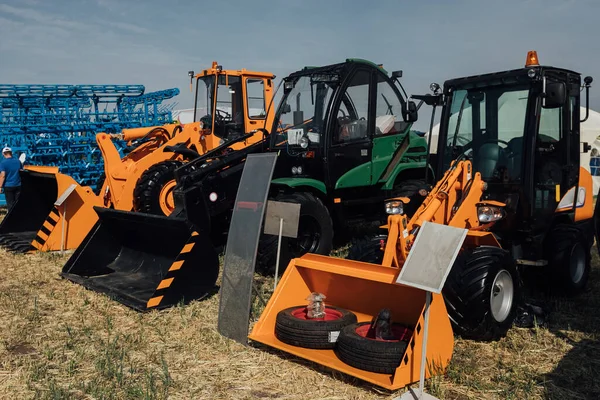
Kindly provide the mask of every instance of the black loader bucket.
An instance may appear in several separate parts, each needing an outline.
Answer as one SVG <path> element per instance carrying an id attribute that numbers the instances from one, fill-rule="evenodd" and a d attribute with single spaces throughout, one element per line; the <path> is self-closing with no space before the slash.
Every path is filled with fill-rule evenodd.
<path id="1" fill-rule="evenodd" d="M 93 207 L 99 217 L 98 221 L 64 266 L 61 276 L 95 291 L 107 294 L 119 302 L 134 309 L 141 311 L 166 308 L 181 302 L 185 303 L 205 297 L 214 290 L 219 271 L 218 254 L 204 231 L 196 232 L 185 219 L 121 211 L 97 207 Z"/>
<path id="2" fill-rule="evenodd" d="M 52 213 L 58 194 L 58 186 L 55 174 L 24 170 L 20 172 L 21 182 L 21 192 L 17 201 L 0 224 L 0 245 L 8 250 L 19 252 L 25 252 L 35 249 L 31 244 L 37 233 L 47 219 L 51 219 L 50 224 L 56 224 L 59 218 L 57 213 Z"/>

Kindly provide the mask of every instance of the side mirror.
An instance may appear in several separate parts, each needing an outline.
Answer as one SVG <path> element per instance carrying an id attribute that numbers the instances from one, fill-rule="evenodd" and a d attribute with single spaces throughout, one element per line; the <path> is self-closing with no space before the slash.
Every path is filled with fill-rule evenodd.
<path id="1" fill-rule="evenodd" d="M 542 105 L 545 108 L 556 108 L 560 107 L 564 105 L 567 99 L 566 90 L 566 86 L 564 82 L 553 82 L 547 84 Z"/>
<path id="2" fill-rule="evenodd" d="M 418 119 L 418 112 L 416 104 L 412 101 L 408 101 L 405 105 L 403 111 L 403 117 L 405 121 L 405 122 L 410 123 L 416 122 Z"/>
<path id="3" fill-rule="evenodd" d="M 290 112 L 291 112 L 291 106 L 287 103 L 283 105 L 283 107 L 282 114 L 286 114 Z"/>

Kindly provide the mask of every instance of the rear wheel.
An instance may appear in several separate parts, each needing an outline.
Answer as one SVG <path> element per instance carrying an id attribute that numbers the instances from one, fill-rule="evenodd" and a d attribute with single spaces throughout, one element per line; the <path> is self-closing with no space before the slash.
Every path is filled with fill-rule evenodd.
<path id="1" fill-rule="evenodd" d="M 333 223 L 327 208 L 320 199 L 311 193 L 305 192 L 298 192 L 289 194 L 282 194 L 274 198 L 275 201 L 300 204 L 300 214 L 297 238 L 282 238 L 281 250 L 280 271 L 282 272 L 292 258 L 296 258 L 308 253 L 327 255 L 331 252 L 333 239 Z M 278 237 L 271 235 L 262 235 L 259 245 L 257 262 L 261 270 L 274 274 L 277 251 Z"/>
<path id="2" fill-rule="evenodd" d="M 173 189 L 175 188 L 176 184 L 174 171 L 184 163 L 177 161 L 165 161 L 154 165 L 142 174 L 137 183 L 134 192 L 134 209 L 139 212 L 160 215 L 169 216 L 174 209 Z"/>
<path id="3" fill-rule="evenodd" d="M 476 248 L 464 250 L 458 256 L 446 282 L 443 293 L 449 315 L 455 332 L 463 337 L 478 340 L 495 340 L 505 335 L 512 325 L 515 318 L 521 291 L 521 286 L 515 263 L 508 252 L 496 247 L 482 246 Z"/>
<path id="4" fill-rule="evenodd" d="M 367 237 L 352 243 L 349 249 L 346 259 L 376 264 L 381 264 L 383 261 L 384 252 L 382 249 L 382 243 L 385 247 L 385 243 L 387 239 L 387 235 L 381 234 L 370 237 Z"/>
<path id="5" fill-rule="evenodd" d="M 591 267 L 590 245 L 586 241 L 580 229 L 572 225 L 566 224 L 560 224 L 555 227 L 550 234 L 546 243 L 546 252 L 551 272 L 550 275 L 550 285 L 558 292 L 570 295 L 575 295 L 583 291 L 588 280 Z"/>

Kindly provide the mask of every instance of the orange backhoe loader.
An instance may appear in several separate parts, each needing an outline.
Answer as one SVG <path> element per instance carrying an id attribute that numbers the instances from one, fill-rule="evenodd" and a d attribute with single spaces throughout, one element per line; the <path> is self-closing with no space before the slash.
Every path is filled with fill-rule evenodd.
<path id="1" fill-rule="evenodd" d="M 190 85 L 196 79 L 196 93 L 193 122 L 186 124 L 172 124 L 147 128 L 126 129 L 119 134 L 98 133 L 96 140 L 104 160 L 105 178 L 98 196 L 88 188 L 77 185 L 72 178 L 57 172 L 22 171 L 22 191 L 19 200 L 0 224 L 0 245 L 17 252 L 36 251 L 49 251 L 76 248 L 98 219 L 93 207 L 98 206 L 127 211 L 134 211 L 167 216 L 173 211 L 174 204 L 172 192 L 175 185 L 174 171 L 185 162 L 209 151 L 230 144 L 229 151 L 241 149 L 260 140 L 262 135 L 247 135 L 247 133 L 272 125 L 274 112 L 267 108 L 273 98 L 273 81 L 275 77 L 272 73 L 241 70 L 224 70 L 214 61 L 212 67 L 197 74 L 190 70 Z M 135 148 L 122 159 L 113 141 L 113 137 L 126 141 Z M 57 201 L 64 194 L 66 199 Z"/>
<path id="2" fill-rule="evenodd" d="M 433 95 L 413 96 L 433 105 L 443 105 L 436 159 L 431 159 L 441 176 L 410 220 L 404 212 L 408 198 L 389 199 L 385 205 L 388 215 L 387 234 L 358 243 L 349 250 L 348 260 L 309 254 L 290 263 L 249 338 L 390 389 L 397 389 L 418 381 L 425 297 L 424 291 L 395 283 L 425 223 L 433 223 L 469 230 L 448 275 L 440 295 L 434 294 L 431 305 L 426 377 L 442 372 L 449 363 L 453 346 L 452 332 L 478 340 L 493 340 L 504 335 L 512 325 L 526 280 L 521 279 L 522 270 L 538 270 L 552 288 L 572 295 L 584 290 L 590 272 L 590 249 L 598 235 L 599 207 L 594 208 L 592 179 L 589 172 L 579 166 L 580 151 L 589 151 L 588 143 L 580 143 L 580 93 L 582 85 L 580 74 L 569 70 L 538 65 L 536 52 L 529 52 L 525 68 L 446 81 L 441 94 L 437 84 Z M 325 296 L 325 318 L 310 318 L 307 299 L 313 293 Z M 439 240 L 430 240 L 430 253 L 443 254 Z M 585 77 L 583 85 L 588 100 L 592 77 Z M 387 336 L 378 333 L 380 321 L 387 323 Z"/>

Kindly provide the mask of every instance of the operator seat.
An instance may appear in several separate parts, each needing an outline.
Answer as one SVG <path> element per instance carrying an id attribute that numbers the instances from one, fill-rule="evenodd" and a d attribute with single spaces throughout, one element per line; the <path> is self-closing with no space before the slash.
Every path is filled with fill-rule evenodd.
<path id="1" fill-rule="evenodd" d="M 503 149 L 496 143 L 485 143 L 480 146 L 478 150 L 474 152 L 474 171 L 479 172 L 483 180 L 485 180 L 493 177 L 494 172 L 499 164 L 502 165 L 506 165 Z"/>

